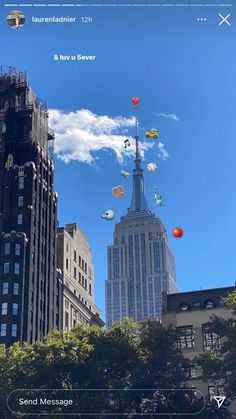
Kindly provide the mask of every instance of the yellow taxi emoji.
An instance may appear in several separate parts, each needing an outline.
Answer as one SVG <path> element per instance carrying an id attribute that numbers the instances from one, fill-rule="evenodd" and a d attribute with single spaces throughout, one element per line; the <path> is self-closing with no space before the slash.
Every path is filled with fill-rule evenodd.
<path id="1" fill-rule="evenodd" d="M 146 132 L 146 138 L 156 138 L 154 139 L 158 138 L 159 134 L 159 133 L 156 129 L 153 128 L 151 129 L 150 130 Z"/>

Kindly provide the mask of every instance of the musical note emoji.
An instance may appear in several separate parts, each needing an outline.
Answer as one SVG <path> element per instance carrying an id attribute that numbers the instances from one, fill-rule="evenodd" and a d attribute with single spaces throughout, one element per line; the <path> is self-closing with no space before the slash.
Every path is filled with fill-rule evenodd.
<path id="1" fill-rule="evenodd" d="M 126 149 L 129 145 L 130 147 L 130 142 L 127 138 L 124 142 L 125 146 Z"/>

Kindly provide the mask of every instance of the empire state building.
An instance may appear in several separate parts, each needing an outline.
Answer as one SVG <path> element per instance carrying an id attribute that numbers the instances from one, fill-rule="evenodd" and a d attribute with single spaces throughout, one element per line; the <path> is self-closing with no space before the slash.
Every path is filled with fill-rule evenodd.
<path id="1" fill-rule="evenodd" d="M 116 224 L 113 239 L 113 245 L 108 246 L 108 278 L 106 281 L 106 324 L 108 328 L 115 322 L 128 317 L 132 318 L 136 321 L 156 317 L 160 318 L 162 314 L 162 292 L 172 293 L 179 292 L 176 285 L 175 264 L 175 258 L 169 246 L 165 228 L 160 218 L 155 216 L 148 208 L 145 194 L 143 170 L 141 166 L 141 160 L 139 150 L 139 140 L 136 135 L 136 151 L 135 166 L 133 172 L 133 191 L 131 205 L 126 216 L 121 217 L 120 223 Z"/>

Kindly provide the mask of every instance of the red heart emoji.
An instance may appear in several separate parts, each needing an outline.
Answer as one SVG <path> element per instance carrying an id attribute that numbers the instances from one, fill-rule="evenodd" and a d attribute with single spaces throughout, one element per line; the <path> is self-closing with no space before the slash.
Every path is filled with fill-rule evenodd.
<path id="1" fill-rule="evenodd" d="M 139 103 L 140 99 L 138 98 L 134 98 L 133 96 L 132 101 L 132 102 L 135 106 L 136 105 Z"/>

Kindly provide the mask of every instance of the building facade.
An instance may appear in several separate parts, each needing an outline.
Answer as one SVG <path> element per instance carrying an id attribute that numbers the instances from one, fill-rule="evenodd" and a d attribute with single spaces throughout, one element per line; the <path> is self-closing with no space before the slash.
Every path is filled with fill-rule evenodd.
<path id="1" fill-rule="evenodd" d="M 149 210 L 146 200 L 144 188 L 144 179 L 139 150 L 139 146 L 138 137 L 136 137 L 136 152 L 135 167 L 133 171 L 133 193 L 131 205 L 126 216 L 121 217 L 120 223 L 116 224 L 113 239 L 113 245 L 108 247 L 108 278 L 106 282 L 106 323 L 109 328 L 115 322 L 127 317 L 132 317 L 135 321 L 139 321 L 153 317 L 161 318 L 162 312 L 162 292 L 172 293 L 178 291 L 176 284 L 175 267 L 175 261 L 174 256 L 169 246 L 165 227 L 159 218 Z"/>
<path id="2" fill-rule="evenodd" d="M 15 341 L 26 342 L 33 342 L 42 338 L 53 328 L 59 326 L 59 293 L 56 278 L 56 237 L 57 215 L 57 196 L 54 190 L 54 164 L 49 152 L 49 146 L 54 140 L 53 134 L 48 127 L 48 113 L 47 106 L 35 96 L 28 82 L 26 74 L 12 68 L 0 67 L 0 342 L 9 345 Z"/>
<path id="3" fill-rule="evenodd" d="M 101 319 L 101 315 L 100 311 L 96 306 L 94 302 L 94 268 L 88 239 L 79 226 L 75 224 L 68 224 L 64 227 L 57 228 L 57 258 L 58 268 L 61 272 L 61 287 L 62 287 L 60 308 L 61 312 L 61 326 L 62 330 L 70 330 L 78 323 L 89 325 L 97 325 L 101 327 L 105 324 Z"/>
<path id="4" fill-rule="evenodd" d="M 191 360 L 203 353 L 212 350 L 220 350 L 223 341 L 209 324 L 210 320 L 213 315 L 226 319 L 232 318 L 232 312 L 225 307 L 223 299 L 231 293 L 235 291 L 236 287 L 233 287 L 228 287 L 186 292 L 170 295 L 165 294 L 163 298 L 163 317 L 162 322 L 164 327 L 173 326 L 176 330 L 177 340 L 177 344 L 183 355 Z M 204 382 L 201 377 L 201 371 L 193 362 L 189 375 L 190 377 L 189 386 L 198 389 L 211 401 L 214 396 L 219 396 L 224 395 L 224 376 L 221 380 Z M 236 405 L 234 402 L 230 409 L 236 410 Z"/>

